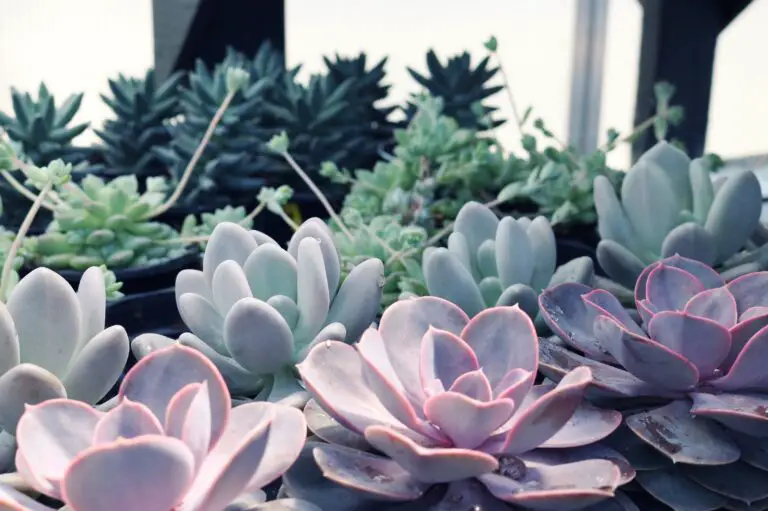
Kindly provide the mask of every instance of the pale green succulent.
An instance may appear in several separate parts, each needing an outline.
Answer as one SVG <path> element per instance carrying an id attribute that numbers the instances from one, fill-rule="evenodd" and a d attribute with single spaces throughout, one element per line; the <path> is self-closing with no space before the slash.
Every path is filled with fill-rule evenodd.
<path id="1" fill-rule="evenodd" d="M 423 268 L 428 294 L 451 301 L 460 307 L 471 317 L 490 307 L 517 305 L 534 319 L 538 314 L 538 295 L 543 289 L 565 282 L 591 284 L 594 276 L 592 259 L 586 256 L 574 259 L 558 268 L 556 264 L 556 250 L 555 237 L 547 218 L 540 216 L 534 219 L 506 216 L 500 220 L 490 208 L 477 202 L 470 202 L 463 207 L 457 217 L 446 248 L 428 247 L 423 253 Z"/>
<path id="2" fill-rule="evenodd" d="M 752 171 L 742 171 L 714 184 L 707 158 L 691 159 L 684 153 L 667 142 L 661 141 L 643 155 L 627 173 L 622 185 L 619 198 L 610 182 L 604 177 L 595 178 L 594 195 L 598 218 L 598 230 L 601 238 L 597 252 L 599 262 L 610 278 L 629 289 L 633 288 L 637 278 L 647 265 L 667 257 L 678 255 L 722 268 L 733 268 L 732 257 L 749 245 L 750 238 L 759 225 L 762 203 L 762 196 L 758 180 Z M 737 263 L 743 263 L 747 260 L 742 257 Z M 751 264 L 748 271 L 757 271 Z"/>
<path id="3" fill-rule="evenodd" d="M 383 282 L 383 264 L 378 259 L 369 259 L 356 266 L 342 282 L 338 252 L 329 229 L 320 219 L 312 218 L 303 223 L 291 239 L 286 251 L 265 234 L 228 222 L 217 225 L 205 250 L 202 271 L 187 269 L 177 274 L 176 297 L 180 315 L 191 332 L 181 335 L 179 342 L 203 352 L 219 369 L 234 396 L 250 398 L 254 397 L 300 405 L 306 396 L 295 375 L 294 365 L 303 360 L 311 346 L 329 339 L 356 342 L 374 320 L 379 309 Z M 151 334 L 135 338 L 133 345 L 134 354 L 139 358 L 172 340 Z"/>
<path id="4" fill-rule="evenodd" d="M 242 206 L 235 207 L 228 205 L 226 207 L 217 209 L 211 213 L 202 213 L 199 220 L 193 215 L 189 215 L 185 218 L 180 231 L 181 236 L 185 238 L 200 237 L 209 237 L 217 225 L 223 222 L 228 222 L 237 223 L 249 229 L 253 226 L 253 220 L 248 218 L 246 209 Z M 204 249 L 208 241 L 200 241 L 199 246 Z"/>
<path id="5" fill-rule="evenodd" d="M 58 193 L 64 204 L 55 208 L 53 221 L 45 233 L 36 238 L 33 251 L 36 263 L 53 268 L 82 270 L 90 266 L 105 265 L 110 268 L 124 268 L 151 264 L 182 255 L 186 250 L 183 245 L 172 242 L 179 234 L 166 224 L 145 219 L 151 211 L 165 200 L 167 186 L 162 178 L 147 178 L 147 192 L 139 195 L 137 178 L 133 175 L 121 176 L 108 182 L 89 174 L 79 185 L 69 184 Z"/>

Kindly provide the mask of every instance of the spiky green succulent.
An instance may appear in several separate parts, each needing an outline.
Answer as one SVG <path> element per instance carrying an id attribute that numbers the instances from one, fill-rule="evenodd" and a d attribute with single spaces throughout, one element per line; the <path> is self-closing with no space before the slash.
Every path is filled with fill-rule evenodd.
<path id="1" fill-rule="evenodd" d="M 63 188 L 59 195 L 63 203 L 54 209 L 54 220 L 45 233 L 37 237 L 32 248 L 36 262 L 40 265 L 53 268 L 82 270 L 90 266 L 106 265 L 110 269 L 133 267 L 152 264 L 184 254 L 186 250 L 184 245 L 172 242 L 179 234 L 166 224 L 145 219 L 150 211 L 164 201 L 168 186 L 162 178 L 148 178 L 145 192 L 140 195 L 138 181 L 134 175 L 119 177 L 107 182 L 95 176 L 86 176 L 79 185 L 70 184 Z"/>
<path id="2" fill-rule="evenodd" d="M 62 105 L 57 107 L 55 98 L 49 91 L 45 84 L 41 83 L 38 89 L 38 95 L 35 99 L 28 93 L 23 93 L 12 87 L 11 92 L 14 116 L 0 112 L 0 127 L 5 130 L 10 138 L 20 144 L 23 152 L 37 165 L 45 165 L 54 159 L 66 156 L 71 146 L 72 140 L 86 130 L 90 124 L 85 123 L 69 126 L 79 109 L 83 98 L 82 93 L 69 96 Z"/>
<path id="3" fill-rule="evenodd" d="M 102 94 L 101 98 L 115 114 L 115 118 L 105 121 L 103 128 L 94 132 L 103 140 L 103 155 L 107 165 L 105 175 L 113 175 L 136 174 L 139 178 L 168 173 L 161 161 L 153 151 L 153 147 L 166 147 L 170 142 L 171 137 L 167 122 L 178 114 L 178 88 L 183 77 L 182 73 L 175 73 L 158 85 L 153 68 L 142 78 L 127 77 L 121 74 L 115 79 L 108 80 L 111 96 Z"/>
<path id="4" fill-rule="evenodd" d="M 499 70 L 495 67 L 489 67 L 491 57 L 485 57 L 473 68 L 470 54 L 465 52 L 449 58 L 445 64 L 440 61 L 433 49 L 426 55 L 427 74 L 422 74 L 408 67 L 409 74 L 431 95 L 442 98 L 445 104 L 444 113 L 458 122 L 461 127 L 480 130 L 490 127 L 486 120 L 498 109 L 484 104 L 488 98 L 503 90 L 503 86 L 489 84 Z M 418 107 L 417 102 L 409 102 L 406 113 L 409 117 L 415 114 Z M 490 126 L 498 126 L 504 121 L 495 120 L 490 122 Z"/>

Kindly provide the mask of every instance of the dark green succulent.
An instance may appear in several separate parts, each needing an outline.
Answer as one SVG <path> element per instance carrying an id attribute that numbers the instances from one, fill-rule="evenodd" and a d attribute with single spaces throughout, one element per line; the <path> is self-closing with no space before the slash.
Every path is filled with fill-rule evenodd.
<path id="1" fill-rule="evenodd" d="M 90 124 L 86 123 L 69 126 L 79 109 L 83 98 L 82 93 L 69 96 L 61 106 L 57 108 L 55 98 L 42 82 L 38 90 L 38 97 L 34 98 L 28 93 L 23 93 L 12 87 L 11 91 L 14 116 L 0 112 L 0 127 L 7 132 L 10 139 L 19 143 L 24 154 L 36 165 L 45 165 L 56 158 L 64 158 L 72 152 L 72 140 L 86 130 Z"/>
<path id="2" fill-rule="evenodd" d="M 255 191 L 264 183 L 254 173 L 254 147 L 261 146 L 261 141 L 254 139 L 253 128 L 263 122 L 264 89 L 274 77 L 261 77 L 252 73 L 250 85 L 238 91 L 230 105 L 226 110 L 192 177 L 181 202 L 188 205 L 193 204 L 204 197 L 207 204 L 236 202 L 238 197 L 255 195 Z M 179 123 L 171 127 L 172 141 L 169 147 L 155 147 L 153 151 L 170 169 L 174 179 L 178 181 L 228 92 L 226 80 L 227 70 L 239 66 L 250 73 L 255 68 L 244 55 L 230 50 L 224 60 L 211 69 L 202 61 L 198 61 L 195 68 L 189 75 L 189 86 L 180 88 L 180 107 L 182 118 Z M 274 66 L 260 52 L 262 61 L 268 61 L 263 67 L 266 71 Z"/>
<path id="3" fill-rule="evenodd" d="M 178 89 L 183 76 L 180 72 L 173 74 L 161 84 L 157 85 L 154 70 L 150 69 L 143 78 L 124 77 L 121 73 L 116 79 L 110 79 L 108 83 L 112 96 L 101 95 L 102 100 L 110 107 L 116 117 L 105 122 L 103 128 L 94 132 L 103 140 L 103 155 L 107 165 L 105 174 L 114 176 L 128 174 L 134 174 L 142 178 L 167 173 L 164 164 L 152 150 L 156 147 L 166 147 L 170 142 L 171 138 L 168 121 L 179 113 Z"/>
<path id="4" fill-rule="evenodd" d="M 364 163 L 362 167 L 369 167 L 374 164 L 379 152 L 390 149 L 394 141 L 393 132 L 396 124 L 388 119 L 392 113 L 397 110 L 397 106 L 382 106 L 381 103 L 387 99 L 389 93 L 390 85 L 382 83 L 386 76 L 385 69 L 387 58 L 383 58 L 370 69 L 367 69 L 367 58 L 364 52 L 353 58 L 346 58 L 336 54 L 333 60 L 324 56 L 324 61 L 328 70 L 329 79 L 337 86 L 350 81 L 349 104 L 348 112 L 351 122 L 355 124 L 362 134 L 365 145 L 360 151 L 371 155 L 372 160 Z"/>
<path id="5" fill-rule="evenodd" d="M 473 68 L 470 55 L 466 52 L 449 58 L 446 64 L 441 63 L 433 49 L 427 53 L 426 59 L 428 74 L 422 74 L 408 67 L 409 74 L 432 96 L 442 98 L 444 102 L 443 114 L 455 119 L 461 127 L 482 130 L 488 128 L 488 120 L 498 108 L 485 105 L 485 100 L 502 90 L 503 86 L 488 84 L 498 71 L 498 67 L 489 67 L 490 57 L 486 57 Z M 411 100 L 406 109 L 406 115 L 410 118 L 416 113 L 417 103 Z M 494 127 L 503 124 L 499 119 L 489 123 Z"/>

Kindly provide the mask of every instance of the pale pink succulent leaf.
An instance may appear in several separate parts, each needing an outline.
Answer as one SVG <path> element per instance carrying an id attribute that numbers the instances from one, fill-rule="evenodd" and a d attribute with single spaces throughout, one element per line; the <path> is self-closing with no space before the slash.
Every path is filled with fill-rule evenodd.
<path id="1" fill-rule="evenodd" d="M 658 387 L 655 387 L 624 370 L 617 367 L 587 358 L 545 339 L 540 342 L 540 365 L 539 370 L 548 377 L 557 380 L 563 377 L 569 370 L 581 366 L 587 367 L 591 370 L 593 378 L 592 386 L 606 395 L 614 397 L 621 397 L 656 396 L 660 395 Z"/>
<path id="2" fill-rule="evenodd" d="M 651 339 L 633 334 L 622 327 L 614 320 L 606 316 L 597 317 L 595 324 L 595 335 L 601 339 L 601 344 L 607 347 L 616 360 L 629 372 L 641 379 L 656 386 L 681 391 L 691 389 L 697 384 L 699 377 L 698 371 L 694 365 L 682 356 Z"/>
<path id="3" fill-rule="evenodd" d="M 462 394 L 472 399 L 483 402 L 490 401 L 493 396 L 493 391 L 489 381 L 481 368 L 477 370 L 468 372 L 458 377 L 448 390 L 451 392 Z"/>
<path id="4" fill-rule="evenodd" d="M 320 406 L 314 399 L 310 399 L 303 410 L 309 431 L 321 439 L 328 443 L 353 448 L 357 450 L 365 451 L 370 449 L 370 447 L 361 434 L 358 434 L 342 426 L 326 412 Z"/>
<path id="5" fill-rule="evenodd" d="M 24 413 L 27 405 L 34 405 L 48 400 L 66 397 L 66 391 L 63 385 L 55 375 L 43 368 L 29 363 L 21 363 L 0 376 L 0 427 L 11 434 L 15 434 L 18 421 Z"/>
<path id="6" fill-rule="evenodd" d="M 164 435 L 163 427 L 157 417 L 143 404 L 124 399 L 114 408 L 105 414 L 98 422 L 93 433 L 92 445 L 100 445 L 115 442 L 122 438 L 129 439 L 146 435 Z"/>
<path id="7" fill-rule="evenodd" d="M 705 289 L 701 282 L 688 272 L 665 264 L 660 264 L 649 273 L 646 285 L 646 295 L 648 300 L 658 311 L 671 310 L 683 310 L 686 304 L 692 297 Z"/>
<path id="8" fill-rule="evenodd" d="M 592 380 L 590 369 L 584 367 L 580 367 L 567 373 L 554 389 L 528 404 L 523 402 L 515 415 L 505 434 L 505 438 L 500 452 L 507 454 L 520 454 L 538 447 L 549 439 L 565 425 L 581 403 L 585 389 Z"/>
<path id="9" fill-rule="evenodd" d="M 721 369 L 725 370 L 729 370 L 741 352 L 749 341 L 755 334 L 768 325 L 768 315 L 759 315 L 751 318 L 742 320 L 732 328 L 730 329 L 731 339 L 731 344 L 729 354 L 723 362 Z"/>
<path id="10" fill-rule="evenodd" d="M 199 468 L 208 453 L 211 443 L 212 425 L 214 421 L 212 413 L 209 390 L 207 382 L 203 382 L 195 391 L 185 413 L 180 438 L 191 450 L 195 458 L 195 466 Z"/>
<path id="11" fill-rule="evenodd" d="M 535 371 L 538 365 L 538 337 L 532 319 L 516 305 L 510 307 L 494 307 L 481 312 L 471 319 L 460 335 L 476 354 L 480 366 L 493 387 L 512 369 L 519 368 L 530 371 Z"/>
<path id="12" fill-rule="evenodd" d="M 578 283 L 564 283 L 552 288 L 544 290 L 539 297 L 539 301 L 542 317 L 555 334 L 571 346 L 597 360 L 604 361 L 612 361 L 613 358 L 594 336 L 593 327 L 595 319 L 598 315 L 594 307 L 588 306 L 582 297 L 591 292 L 591 287 Z"/>
<path id="13" fill-rule="evenodd" d="M 200 468 L 192 486 L 177 511 L 218 511 L 224 508 L 246 489 L 251 475 L 263 458 L 269 437 L 271 425 L 268 417 L 260 414 L 257 418 L 260 422 L 257 428 L 248 430 L 245 437 L 225 439 L 225 435 L 209 454 Z"/>
<path id="14" fill-rule="evenodd" d="M 594 407 L 585 402 L 579 405 L 574 413 L 565 425 L 539 447 L 549 449 L 560 449 L 578 447 L 589 445 L 604 439 L 619 427 L 622 421 L 622 415 L 618 411 Z"/>
<path id="15" fill-rule="evenodd" d="M 444 389 L 449 388 L 460 375 L 480 368 L 479 362 L 471 347 L 460 337 L 450 332 L 430 327 L 421 340 L 420 365 L 420 380 L 425 388 L 436 379 Z"/>
<path id="16" fill-rule="evenodd" d="M 62 382 L 67 390 L 67 398 L 94 404 L 104 397 L 115 384 L 123 372 L 129 353 L 129 339 L 124 327 L 115 325 L 102 330 L 89 340 L 74 358 Z"/>
<path id="17" fill-rule="evenodd" d="M 435 297 L 422 297 L 424 298 L 400 300 L 388 307 L 380 320 L 379 329 L 392 365 L 405 389 L 407 395 L 412 402 L 423 403 L 426 397 L 421 384 L 419 360 L 421 347 L 419 342 L 427 332 L 430 326 L 459 335 L 469 320 L 466 314 L 457 306 L 446 300 Z"/>
<path id="18" fill-rule="evenodd" d="M 658 312 L 655 306 L 648 301 L 644 299 L 636 302 L 637 310 L 641 318 L 644 325 L 647 325 L 654 314 Z"/>
<path id="19" fill-rule="evenodd" d="M 690 402 L 683 400 L 676 400 L 662 407 L 628 416 L 625 420 L 626 424 L 637 436 L 676 463 L 683 463 L 713 465 L 724 465 L 736 461 L 740 455 L 738 447 L 727 435 L 723 429 L 713 422 L 701 420 L 692 415 Z"/>
<path id="20" fill-rule="evenodd" d="M 515 403 L 509 399 L 499 399 L 491 401 L 478 401 L 454 392 L 445 392 L 428 399 L 424 406 L 425 413 L 431 424 L 435 425 L 441 433 L 445 435 L 451 440 L 454 447 L 470 449 L 476 448 L 489 438 L 493 432 L 503 425 L 511 418 L 515 411 Z"/>
<path id="21" fill-rule="evenodd" d="M 494 456 L 476 450 L 456 448 L 430 448 L 419 445 L 406 436 L 386 427 L 378 426 L 370 426 L 365 431 L 365 438 L 374 447 L 396 462 L 415 478 L 424 483 L 444 483 L 478 476 L 498 469 L 498 462 Z"/>
<path id="22" fill-rule="evenodd" d="M 86 404 L 81 402 L 62 399 L 54 399 L 35 406 L 28 406 L 18 425 L 17 434 L 18 449 L 16 457 L 18 465 L 23 465 L 23 471 L 34 478 L 31 483 L 38 482 L 37 486 L 39 490 L 55 498 L 60 496 L 59 484 L 72 460 L 80 453 L 91 446 L 96 425 L 103 415 Z M 61 434 L 64 427 L 72 431 L 68 434 Z"/>
<path id="23" fill-rule="evenodd" d="M 416 500 L 429 489 L 430 485 L 419 481 L 411 474 L 393 460 L 372 454 L 336 445 L 322 445 L 314 448 L 313 452 L 316 463 L 326 478 L 348 488 L 389 501 L 409 501 Z"/>
<path id="24" fill-rule="evenodd" d="M 229 352 L 236 362 L 249 371 L 256 374 L 273 374 L 292 363 L 294 347 L 293 334 L 289 325 L 277 310 L 263 301 L 252 298 L 244 298 L 232 306 L 224 321 L 223 330 L 224 342 Z"/>
<path id="25" fill-rule="evenodd" d="M 166 414 L 164 422 L 164 430 L 166 435 L 180 439 L 182 438 L 184 426 L 190 406 L 200 390 L 203 384 L 198 382 L 188 384 L 176 393 L 171 399 L 166 410 Z"/>
<path id="26" fill-rule="evenodd" d="M 768 391 L 768 371 L 766 371 L 766 360 L 768 360 L 768 326 L 761 329 L 752 336 L 742 349 L 725 376 L 711 382 L 715 388 L 725 391 L 743 391 L 764 392 Z"/>
<path id="27" fill-rule="evenodd" d="M 526 467 L 524 476 L 516 480 L 497 474 L 486 474 L 479 477 L 480 481 L 499 499 L 525 507 L 535 506 L 534 509 L 580 509 L 613 496 L 615 488 L 619 485 L 621 477 L 618 467 L 608 460 L 587 460 L 563 465 Z"/>
<path id="28" fill-rule="evenodd" d="M 684 307 L 684 312 L 692 315 L 710 319 L 727 328 L 733 327 L 738 322 L 738 311 L 736 301 L 734 297 L 729 291 L 727 287 L 720 287 L 703 291 L 692 297 Z"/>
<path id="29" fill-rule="evenodd" d="M 630 482 L 636 477 L 636 471 L 628 459 L 618 451 L 601 443 L 593 443 L 585 446 L 570 448 L 542 449 L 533 450 L 518 457 L 525 462 L 526 466 L 534 466 L 539 465 L 554 466 L 596 459 L 601 459 L 610 461 L 619 467 L 621 486 Z"/>
<path id="30" fill-rule="evenodd" d="M 307 389 L 326 412 L 343 426 L 358 434 L 362 435 L 367 427 L 373 425 L 386 425 L 405 432 L 409 430 L 383 406 L 376 395 L 368 386 L 364 378 L 362 360 L 357 350 L 353 347 L 341 342 L 329 341 L 313 348 L 305 360 L 297 367 Z"/>
<path id="31" fill-rule="evenodd" d="M 716 395 L 704 393 L 693 393 L 691 397 L 694 404 L 690 412 L 696 416 L 707 417 L 721 423 L 733 430 L 755 437 L 753 444 L 765 437 L 768 429 L 768 417 L 765 412 L 768 408 L 768 397 L 764 394 L 741 394 L 725 393 Z M 750 450 L 754 450 L 754 445 L 750 445 Z"/>
<path id="32" fill-rule="evenodd" d="M 651 339 L 676 353 L 695 366 L 701 379 L 710 377 L 720 366 L 728 354 L 731 346 L 730 333 L 725 327 L 713 320 L 675 311 L 664 311 L 654 315 L 648 325 L 648 332 Z M 658 370 L 659 366 L 654 367 Z"/>
<path id="33" fill-rule="evenodd" d="M 750 320 L 759 317 L 768 315 L 768 307 L 761 306 L 750 308 L 741 313 L 738 319 L 739 322 Z"/>
<path id="34" fill-rule="evenodd" d="M 521 403 L 534 384 L 537 371 L 528 371 L 520 368 L 516 368 L 509 371 L 501 380 L 497 382 L 496 386 L 493 391 L 494 398 L 499 399 L 505 398 L 513 400 L 517 404 Z"/>
<path id="35" fill-rule="evenodd" d="M 55 511 L 55 509 L 42 504 L 23 493 L 9 486 L 0 483 L 0 511 Z"/>
<path id="36" fill-rule="evenodd" d="M 120 388 L 119 397 L 143 403 L 161 420 L 165 420 L 168 406 L 171 400 L 176 393 L 190 383 L 207 382 L 211 405 L 212 423 L 211 446 L 215 443 L 221 435 L 230 413 L 231 404 L 229 392 L 222 377 L 213 364 L 206 357 L 196 350 L 179 345 L 174 345 L 157 351 L 141 360 L 127 373 Z"/>
<path id="37" fill-rule="evenodd" d="M 636 334 L 642 335 L 643 331 L 632 318 L 617 298 L 607 291 L 602 289 L 594 289 L 582 297 L 587 306 L 592 307 L 598 315 L 606 315 L 610 316 L 621 324 L 626 329 Z"/>
<path id="38" fill-rule="evenodd" d="M 63 500 L 72 508 L 78 511 L 167 511 L 175 508 L 189 488 L 194 476 L 194 460 L 191 452 L 179 439 L 162 436 L 146 436 L 93 447 L 81 453 L 69 466 L 62 485 Z"/>
<path id="39" fill-rule="evenodd" d="M 676 255 L 664 259 L 663 262 L 658 261 L 646 267 L 637 279 L 635 287 L 635 298 L 636 302 L 646 298 L 646 286 L 648 277 L 652 271 L 662 264 L 685 271 L 700 282 L 705 289 L 711 289 L 725 285 L 724 279 L 714 270 L 710 266 L 695 260 Z"/>
<path id="40" fill-rule="evenodd" d="M 365 331 L 357 347 L 362 363 L 363 376 L 370 389 L 374 392 L 381 403 L 393 416 L 406 426 L 431 438 L 439 439 L 443 438 L 425 419 L 421 407 L 415 408 L 406 397 L 402 386 L 393 370 L 384 346 L 383 341 L 378 331 L 372 328 Z"/>
<path id="41" fill-rule="evenodd" d="M 727 284 L 727 288 L 733 296 L 740 312 L 755 307 L 764 307 L 768 306 L 768 293 L 765 292 L 768 287 L 768 272 L 762 271 L 747 274 L 737 278 Z"/>

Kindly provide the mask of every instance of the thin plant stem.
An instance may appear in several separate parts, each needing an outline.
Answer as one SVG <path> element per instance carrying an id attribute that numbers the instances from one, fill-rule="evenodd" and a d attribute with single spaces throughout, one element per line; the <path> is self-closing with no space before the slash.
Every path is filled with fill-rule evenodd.
<path id="1" fill-rule="evenodd" d="M 337 224 L 342 231 L 347 236 L 350 241 L 354 241 L 354 237 L 330 204 L 326 197 L 288 152 L 281 153 L 284 158 L 320 201 L 330 216 Z"/>
<path id="2" fill-rule="evenodd" d="M 261 213 L 266 207 L 266 202 L 260 202 L 258 206 L 251 211 L 246 217 L 239 222 L 240 225 L 244 225 L 246 222 L 251 221 Z"/>
<path id="3" fill-rule="evenodd" d="M 172 208 L 181 196 L 190 178 L 193 171 L 210 141 L 216 128 L 233 99 L 237 91 L 229 92 L 215 113 L 201 141 L 196 148 L 182 175 L 176 188 L 171 196 L 161 206 L 149 213 L 146 219 L 157 217 Z"/>
<path id="4" fill-rule="evenodd" d="M 34 202 L 38 196 L 36 195 L 23 185 L 12 175 L 7 171 L 1 171 L 0 174 L 14 189 L 29 200 Z M 55 206 L 46 202 L 41 205 L 42 208 L 52 211 L 55 209 Z"/>
<path id="5" fill-rule="evenodd" d="M 503 81 L 503 85 L 508 97 L 517 126 L 522 136 L 523 133 L 522 129 L 523 125 L 523 121 L 519 113 L 510 85 L 510 81 L 503 64 L 498 51 L 493 51 L 492 54 L 496 57 L 496 61 Z"/>
<path id="6" fill-rule="evenodd" d="M 34 219 L 41 207 L 47 194 L 52 188 L 52 183 L 48 182 L 41 190 L 39 194 L 27 213 L 7 254 L 3 265 L 2 276 L 0 276 L 0 298 L 4 303 L 6 299 L 6 290 L 11 272 L 13 268 L 13 264 L 20 246 Z"/>
<path id="7" fill-rule="evenodd" d="M 279 207 L 274 210 L 269 209 L 274 213 L 281 218 L 284 222 L 290 226 L 293 231 L 297 231 L 299 227 L 285 212 L 282 208 L 283 207 Z"/>

